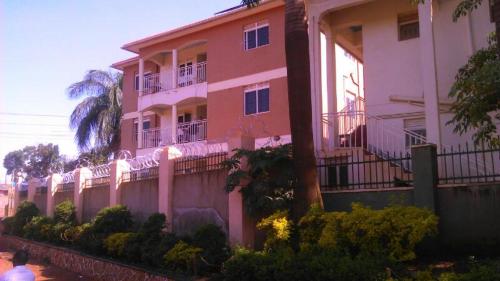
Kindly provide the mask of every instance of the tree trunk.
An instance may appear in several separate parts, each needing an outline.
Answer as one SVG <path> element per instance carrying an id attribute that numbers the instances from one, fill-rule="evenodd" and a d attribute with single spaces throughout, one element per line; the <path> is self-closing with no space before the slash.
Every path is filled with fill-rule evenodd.
<path id="1" fill-rule="evenodd" d="M 289 112 L 293 148 L 294 164 L 298 179 L 298 185 L 294 191 L 295 197 L 292 214 L 296 220 L 306 213 L 312 203 L 317 203 L 323 206 L 319 187 L 314 149 L 312 122 L 311 92 L 308 33 L 307 26 L 307 20 L 305 16 L 305 5 L 303 0 L 286 0 L 285 23 L 285 46 L 287 67 Z"/>
<path id="2" fill-rule="evenodd" d="M 500 46 L 500 4 L 500 0 L 492 0 L 493 2 L 493 7 L 492 11 L 493 13 L 493 17 L 496 27 L 496 34 L 497 46 Z M 500 53 L 500 47 L 498 49 Z"/>

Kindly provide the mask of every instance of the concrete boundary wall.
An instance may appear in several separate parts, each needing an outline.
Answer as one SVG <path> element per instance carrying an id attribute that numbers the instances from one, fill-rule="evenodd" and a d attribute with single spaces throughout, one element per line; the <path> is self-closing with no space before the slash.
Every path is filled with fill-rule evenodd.
<path id="1" fill-rule="evenodd" d="M 128 265 L 87 255 L 68 249 L 11 236 L 2 236 L 2 240 L 7 244 L 9 248 L 16 250 L 23 249 L 29 252 L 30 256 L 37 259 L 46 260 L 52 264 L 62 268 L 84 276 L 100 280 L 113 281 L 135 281 L 139 280 L 148 281 L 165 281 L 170 280 L 166 277 Z"/>

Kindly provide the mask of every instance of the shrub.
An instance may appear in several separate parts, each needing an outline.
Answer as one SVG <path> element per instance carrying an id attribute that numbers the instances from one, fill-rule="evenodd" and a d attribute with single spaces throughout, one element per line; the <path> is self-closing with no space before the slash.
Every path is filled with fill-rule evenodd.
<path id="1" fill-rule="evenodd" d="M 249 281 L 270 280 L 274 280 L 272 279 L 274 268 L 273 269 L 274 260 L 270 255 L 263 252 L 257 252 L 241 248 L 235 250 L 234 255 L 229 260 L 225 262 L 222 270 L 223 280 L 230 281 Z"/>
<path id="2" fill-rule="evenodd" d="M 127 245 L 127 244 L 130 240 L 135 238 L 138 235 L 135 233 L 114 233 L 107 237 L 104 241 L 104 245 L 109 255 L 116 257 L 120 257 L 120 258 L 124 257 L 125 249 Z"/>
<path id="3" fill-rule="evenodd" d="M 76 223 L 76 209 L 74 205 L 71 201 L 67 200 L 62 202 L 55 207 L 54 214 L 54 221 L 57 223 L 62 223 L 66 224 L 75 225 Z"/>
<path id="4" fill-rule="evenodd" d="M 32 218 L 39 215 L 39 210 L 35 204 L 33 202 L 23 201 L 17 208 L 16 213 L 14 216 L 12 227 L 12 234 L 19 235 L 17 236 L 22 236 L 23 234 L 23 227 L 32 220 Z"/>
<path id="5" fill-rule="evenodd" d="M 180 241 L 175 244 L 175 246 L 166 253 L 164 257 L 165 262 L 168 268 L 173 270 L 180 271 L 187 273 L 197 273 L 197 260 L 200 254 L 203 250 L 200 248 L 190 245 L 183 241 Z"/>
<path id="6" fill-rule="evenodd" d="M 273 251 L 281 249 L 288 247 L 291 231 L 292 224 L 290 220 L 288 220 L 288 211 L 277 211 L 272 215 L 268 217 L 263 219 L 257 224 L 257 228 L 263 230 L 267 231 L 267 236 L 265 241 L 264 248 L 267 251 Z"/>
<path id="7" fill-rule="evenodd" d="M 73 229 L 73 233 L 74 243 L 77 247 L 83 251 L 93 254 L 103 254 L 105 251 L 102 240 L 103 239 L 102 235 L 96 235 L 95 231 L 94 231 L 92 223 L 87 223 Z M 72 229 L 68 229 L 69 232 Z"/>
<path id="8" fill-rule="evenodd" d="M 11 217 L 7 217 L 3 218 L 1 222 L 3 226 L 2 233 L 5 234 L 11 234 L 13 233 L 14 221 L 15 219 L 12 215 Z"/>
<path id="9" fill-rule="evenodd" d="M 52 228 L 53 222 L 51 218 L 44 216 L 34 216 L 32 220 L 23 227 L 24 238 L 31 239 L 38 241 L 46 241 L 50 239 L 52 235 Z"/>
<path id="10" fill-rule="evenodd" d="M 71 238 L 67 238 L 68 231 L 74 227 L 74 225 L 70 223 L 58 222 L 52 226 L 52 237 L 51 241 L 54 243 L 63 245 L 68 243 L 72 241 Z"/>
<path id="11" fill-rule="evenodd" d="M 104 234 L 106 237 L 108 234 L 120 232 L 127 232 L 132 229 L 133 223 L 132 216 L 130 212 L 126 206 L 120 205 L 116 205 L 118 206 L 104 208 L 98 212 L 96 216 L 93 221 L 92 231 L 98 234 Z"/>
<path id="12" fill-rule="evenodd" d="M 221 264 L 229 257 L 229 247 L 226 242 L 226 236 L 219 226 L 211 224 L 207 224 L 196 231 L 194 235 L 192 244 L 197 247 L 203 249 L 201 256 L 202 260 L 210 266 L 219 269 Z"/>
<path id="13" fill-rule="evenodd" d="M 319 238 L 318 242 L 321 247 L 335 249 L 335 250 L 345 252 L 351 255 L 364 254 L 385 257 L 392 261 L 407 261 L 417 258 L 414 251 L 417 244 L 427 236 L 437 233 L 437 218 L 431 211 L 414 207 L 393 206 L 385 208 L 381 210 L 373 210 L 358 204 L 353 204 L 353 208 L 352 212 L 333 212 L 324 214 L 325 225 Z"/>

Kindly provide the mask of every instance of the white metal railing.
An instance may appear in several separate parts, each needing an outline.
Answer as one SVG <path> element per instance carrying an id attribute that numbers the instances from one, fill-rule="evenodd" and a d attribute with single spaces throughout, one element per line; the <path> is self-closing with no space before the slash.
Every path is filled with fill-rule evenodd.
<path id="1" fill-rule="evenodd" d="M 151 129 L 143 130 L 142 135 L 142 147 L 140 148 L 153 148 L 162 146 L 167 145 L 172 143 L 171 129 L 169 128 L 162 129 L 158 128 L 153 128 Z"/>
<path id="2" fill-rule="evenodd" d="M 162 90 L 163 90 L 162 83 L 161 85 L 160 78 L 160 73 L 155 73 L 153 74 L 149 74 L 144 76 L 144 84 L 143 82 L 144 89 L 142 94 L 144 95 L 156 93 Z"/>
<path id="3" fill-rule="evenodd" d="M 364 111 L 343 111 L 340 112 L 323 115 L 323 133 L 327 141 L 326 145 L 328 149 L 343 148 L 361 148 L 384 159 L 404 156 L 410 153 L 410 146 L 414 145 L 426 143 L 426 137 L 410 131 L 389 125 L 384 119 L 377 117 L 367 115 Z"/>
<path id="4" fill-rule="evenodd" d="M 201 141 L 207 139 L 207 120 L 199 120 L 195 121 L 180 123 L 177 126 L 177 143 L 185 143 Z"/>
<path id="5" fill-rule="evenodd" d="M 196 64 L 177 68 L 177 83 L 178 87 L 184 87 L 199 83 L 206 82 L 206 68 L 207 62 L 202 62 Z"/>

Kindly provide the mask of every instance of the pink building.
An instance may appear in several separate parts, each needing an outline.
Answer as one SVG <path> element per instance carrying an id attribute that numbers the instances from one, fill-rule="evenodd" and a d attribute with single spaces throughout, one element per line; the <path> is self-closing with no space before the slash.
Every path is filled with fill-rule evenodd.
<path id="1" fill-rule="evenodd" d="M 182 27 L 125 44 L 122 48 L 138 55 L 133 58 L 113 64 L 114 68 L 122 70 L 124 74 L 124 94 L 123 105 L 124 113 L 121 130 L 121 148 L 140 155 L 148 153 L 154 148 L 166 145 L 184 143 L 225 143 L 230 136 L 237 134 L 245 134 L 255 138 L 257 146 L 265 144 L 271 137 L 280 136 L 281 141 L 289 141 L 290 135 L 288 112 L 285 53 L 284 48 L 284 2 L 272 0 L 264 2 L 256 8 L 248 9 L 244 7 L 231 11 Z"/>

